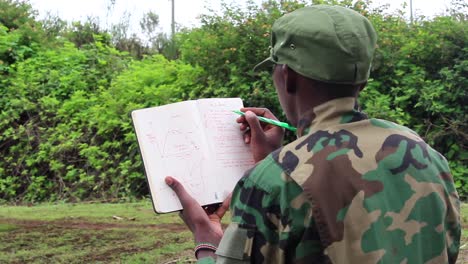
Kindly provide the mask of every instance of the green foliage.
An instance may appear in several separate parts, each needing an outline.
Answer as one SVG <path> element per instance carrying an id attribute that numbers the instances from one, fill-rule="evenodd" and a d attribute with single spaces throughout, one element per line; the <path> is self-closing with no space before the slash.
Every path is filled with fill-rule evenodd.
<path id="1" fill-rule="evenodd" d="M 71 200 L 97 198 L 105 199 L 114 197 L 137 196 L 146 193 L 146 184 L 142 170 L 142 165 L 129 115 L 131 110 L 188 99 L 190 95 L 190 89 L 198 86 L 198 77 L 203 70 L 175 61 L 169 61 L 159 55 L 130 63 L 126 55 L 100 42 L 84 45 L 81 50 L 69 42 L 64 42 L 60 48 L 40 52 L 34 57 L 16 65 L 16 71 L 11 77 L 11 85 L 6 88 L 7 97 L 0 99 L 4 107 L 1 114 L 0 139 L 3 159 L 0 163 L 2 177 L 0 177 L 0 198 L 8 200 L 17 199 L 36 201 L 47 199 L 67 199 Z"/>
<path id="2" fill-rule="evenodd" d="M 134 109 L 205 97 L 242 97 L 246 106 L 268 107 L 284 120 L 269 71 L 254 73 L 252 67 L 269 55 L 270 29 L 275 19 L 311 2 L 308 1 L 266 1 L 259 7 L 251 0 L 245 10 L 231 5 L 223 5 L 222 13 L 202 15 L 200 28 L 185 29 L 170 41 L 163 35 L 151 35 L 155 50 L 169 58 L 180 57 L 176 60 L 169 60 L 161 55 L 144 55 L 149 51 L 138 38 L 126 36 L 126 21 L 116 27 L 111 35 L 102 30 L 92 21 L 66 26 L 61 20 L 52 18 L 40 24 L 34 20 L 34 14 L 29 5 L 22 1 L 0 0 L 0 127 L 0 200 L 19 201 L 102 199 L 137 197 L 147 194 L 146 182 L 129 113 Z M 320 3 L 337 4 L 353 8 L 371 20 L 380 36 L 370 79 L 360 98 L 362 107 L 370 116 L 394 121 L 414 129 L 449 160 L 455 182 L 461 196 L 466 199 L 468 195 L 467 162 L 468 158 L 467 103 L 468 72 L 466 19 L 456 12 L 446 17 L 437 17 L 431 20 L 419 18 L 412 25 L 405 20 L 402 13 L 386 14 L 384 6 L 370 9 L 368 1 L 329 0 L 314 0 L 314 4 Z M 157 18 L 153 15 L 142 22 L 149 32 L 157 26 Z M 288 134 L 288 141 L 295 136 Z"/>
<path id="3" fill-rule="evenodd" d="M 108 86 L 113 76 L 124 68 L 125 57 L 113 48 L 105 46 L 98 42 L 81 51 L 69 42 L 64 42 L 58 49 L 41 51 L 31 58 L 15 64 L 15 72 L 11 73 L 10 84 L 4 88 L 4 95 L 0 100 L 2 108 L 0 127 L 0 140 L 2 160 L 0 160 L 1 173 L 0 182 L 0 199 L 22 199 L 34 201 L 50 198 L 55 199 L 71 197 L 84 197 L 93 191 L 96 175 L 88 167 L 101 154 L 90 151 L 82 152 L 83 144 L 88 144 L 94 136 L 94 130 L 88 126 L 89 117 L 85 110 L 97 103 L 96 93 Z"/>
<path id="4" fill-rule="evenodd" d="M 93 43 L 97 40 L 106 44 L 110 44 L 110 36 L 106 34 L 106 32 L 100 28 L 98 19 L 88 18 L 88 20 L 84 22 L 73 22 L 70 27 L 63 31 L 64 29 L 61 29 L 62 31 L 58 31 L 58 34 L 63 34 L 66 39 L 75 44 L 78 48 L 84 45 Z"/>
<path id="5" fill-rule="evenodd" d="M 9 70 L 9 66 L 17 61 L 25 59 L 33 55 L 38 46 L 37 44 L 43 41 L 42 37 L 43 37 L 40 24 L 34 20 L 35 14 L 30 5 L 25 1 L 9 0 L 2 0 L 0 3 L 0 74 L 2 71 L 6 74 Z"/>

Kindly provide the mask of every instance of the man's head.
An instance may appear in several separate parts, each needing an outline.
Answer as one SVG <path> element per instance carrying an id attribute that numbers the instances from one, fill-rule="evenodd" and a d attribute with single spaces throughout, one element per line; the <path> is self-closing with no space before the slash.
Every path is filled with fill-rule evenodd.
<path id="1" fill-rule="evenodd" d="M 291 122 L 295 123 L 298 113 L 303 108 L 307 107 L 298 104 L 306 104 L 310 99 L 309 107 L 325 101 L 344 96 L 356 96 L 358 91 L 364 87 L 369 77 L 371 62 L 376 45 L 377 37 L 375 30 L 367 19 L 355 11 L 339 6 L 315 5 L 308 7 L 302 8 L 285 15 L 277 20 L 272 28 L 270 56 L 254 68 L 257 69 L 262 67 L 276 65 L 273 75 L 274 81 L 282 107 Z"/>
<path id="2" fill-rule="evenodd" d="M 376 32 L 370 22 L 364 17 L 353 10 L 338 6 L 314 5 L 296 10 L 278 19 L 272 27 L 270 56 L 255 68 L 275 64 L 287 64 L 291 69 L 300 74 L 311 79 L 327 83 L 344 84 L 358 84 L 365 83 L 369 76 L 370 67 L 377 40 Z"/>

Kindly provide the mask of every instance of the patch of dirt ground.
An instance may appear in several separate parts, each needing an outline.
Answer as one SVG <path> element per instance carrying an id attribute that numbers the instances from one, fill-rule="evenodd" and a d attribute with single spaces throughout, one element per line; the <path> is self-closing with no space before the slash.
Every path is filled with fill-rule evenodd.
<path id="1" fill-rule="evenodd" d="M 73 245 L 74 250 L 90 252 L 86 256 L 78 261 L 85 263 L 113 261 L 120 256 L 125 255 L 131 255 L 150 251 L 161 248 L 170 243 L 181 243 L 186 238 L 171 238 L 170 241 L 162 241 L 157 239 L 160 234 L 171 234 L 186 231 L 187 227 L 180 223 L 166 224 L 132 224 L 127 222 L 121 223 L 105 223 L 91 222 L 80 218 L 49 221 L 29 220 L 22 220 L 11 218 L 6 218 L 0 217 L 0 224 L 8 224 L 17 227 L 9 233 L 3 233 L 2 239 L 5 243 L 2 252 L 12 254 L 13 259 L 16 252 L 23 250 L 37 250 L 36 243 L 28 243 L 34 241 L 48 248 L 57 248 L 66 245 Z M 175 256 L 168 255 L 163 258 L 163 263 L 192 263 L 193 250 L 187 250 L 187 252 L 180 252 Z M 139 245 L 138 239 L 134 232 L 147 232 L 147 236 L 151 236 L 155 237 L 154 244 L 150 245 L 147 244 Z M 29 261 L 41 263 L 54 256 L 54 254 L 41 255 L 26 259 Z M 181 262 L 181 258 L 185 258 L 188 262 Z M 101 244 L 108 248 L 100 248 Z M 16 262 L 14 258 L 12 263 Z M 93 250 L 97 248 L 101 250 Z"/>
<path id="2" fill-rule="evenodd" d="M 188 229 L 182 224 L 177 223 L 171 224 L 144 224 L 112 223 L 105 223 L 89 222 L 83 219 L 68 219 L 49 221 L 27 220 L 21 220 L 10 218 L 0 218 L 0 224 L 8 224 L 17 226 L 21 232 L 36 230 L 52 235 L 54 234 L 58 235 L 70 229 L 89 230 L 124 229 L 130 229 L 134 228 L 151 230 L 156 231 L 163 231 L 169 233 L 174 233 L 186 231 Z M 123 253 L 131 254 L 134 253 L 139 253 L 152 250 L 163 246 L 163 242 L 157 240 L 155 244 L 149 247 L 141 247 L 126 245 L 117 246 L 104 252 L 97 254 L 91 254 L 82 261 L 105 261 Z M 468 238 L 462 238 L 460 251 L 457 262 L 459 264 L 468 264 Z M 188 259 L 183 263 L 194 263 L 190 258 L 194 252 L 189 250 L 180 253 L 176 258 L 169 258 L 163 262 L 168 264 L 179 263 L 184 259 Z M 75 238 L 76 242 L 89 240 L 90 234 L 80 234 L 80 237 Z M 468 225 L 464 225 L 462 229 L 467 230 Z M 101 237 L 97 233 L 95 237 Z"/>
<path id="3" fill-rule="evenodd" d="M 69 219 L 49 221 L 29 220 L 21 220 L 10 218 L 0 218 L 0 223 L 9 224 L 15 225 L 24 228 L 33 228 L 41 226 L 50 226 L 50 225 L 63 228 L 90 229 L 97 230 L 111 229 L 122 228 L 122 229 L 137 228 L 152 229 L 169 231 L 174 232 L 179 232 L 187 230 L 187 228 L 185 225 L 177 223 L 171 224 L 138 224 L 116 223 L 110 223 L 90 222 L 77 218 L 70 220 Z"/>

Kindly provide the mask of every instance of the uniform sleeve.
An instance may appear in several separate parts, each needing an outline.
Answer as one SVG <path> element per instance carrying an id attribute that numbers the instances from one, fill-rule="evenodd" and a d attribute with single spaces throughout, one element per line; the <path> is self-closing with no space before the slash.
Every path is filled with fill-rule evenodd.
<path id="1" fill-rule="evenodd" d="M 322 253 L 322 249 L 312 216 L 311 204 L 307 200 L 300 187 L 285 174 L 281 168 L 271 158 L 267 158 L 242 179 L 238 183 L 233 193 L 231 204 L 232 222 L 226 230 L 218 249 L 216 263 L 292 263 L 305 260 L 318 259 Z"/>

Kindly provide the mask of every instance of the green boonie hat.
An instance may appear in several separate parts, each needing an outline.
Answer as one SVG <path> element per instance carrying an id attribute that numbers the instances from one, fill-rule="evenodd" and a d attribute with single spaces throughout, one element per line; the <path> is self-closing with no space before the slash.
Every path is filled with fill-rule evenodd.
<path id="1" fill-rule="evenodd" d="M 271 38 L 270 57 L 254 67 L 254 71 L 273 64 L 286 64 L 296 72 L 306 77 L 328 83 L 347 84 L 357 84 L 364 83 L 369 77 L 371 62 L 376 45 L 377 35 L 372 25 L 368 19 L 353 10 L 338 6 L 318 5 L 308 6 L 285 15 L 277 20 L 273 25 Z"/>

